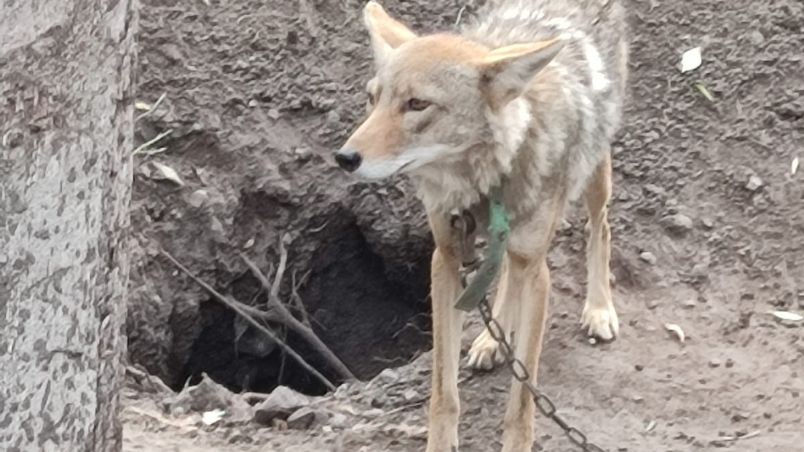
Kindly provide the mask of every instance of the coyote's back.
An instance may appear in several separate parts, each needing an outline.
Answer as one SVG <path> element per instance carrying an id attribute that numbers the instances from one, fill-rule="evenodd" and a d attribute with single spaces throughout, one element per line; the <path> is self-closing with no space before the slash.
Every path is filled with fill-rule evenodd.
<path id="1" fill-rule="evenodd" d="M 588 87 L 588 96 L 610 122 L 602 126 L 611 134 L 618 127 L 620 116 L 620 106 L 623 100 L 627 75 L 628 52 L 625 16 L 622 6 L 618 0 L 491 0 L 478 13 L 475 20 L 464 27 L 463 35 L 494 48 L 515 43 L 541 41 L 561 36 L 569 43 L 554 61 L 564 67 L 573 78 L 577 78 L 578 87 Z"/>
<path id="2" fill-rule="evenodd" d="M 553 86 L 545 85 L 542 90 L 562 91 L 562 101 L 532 110 L 534 123 L 545 125 L 544 133 L 570 133 L 572 139 L 563 139 L 559 149 L 550 150 L 554 154 L 545 158 L 549 161 L 565 160 L 568 164 L 564 167 L 569 185 L 569 198 L 576 198 L 584 189 L 588 178 L 608 152 L 608 148 L 620 124 L 627 74 L 628 51 L 625 16 L 622 5 L 616 0 L 490 0 L 463 28 L 461 35 L 494 48 L 525 42 L 537 42 L 560 37 L 566 45 L 544 72 L 553 73 Z"/>

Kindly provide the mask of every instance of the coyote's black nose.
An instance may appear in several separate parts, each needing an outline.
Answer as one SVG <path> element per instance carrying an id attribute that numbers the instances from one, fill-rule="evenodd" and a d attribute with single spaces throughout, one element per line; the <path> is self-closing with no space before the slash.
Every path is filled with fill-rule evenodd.
<path id="1" fill-rule="evenodd" d="M 362 157 L 357 152 L 347 149 L 342 149 L 335 154 L 335 159 L 339 166 L 345 170 L 351 172 L 353 172 L 358 169 L 362 161 Z"/>

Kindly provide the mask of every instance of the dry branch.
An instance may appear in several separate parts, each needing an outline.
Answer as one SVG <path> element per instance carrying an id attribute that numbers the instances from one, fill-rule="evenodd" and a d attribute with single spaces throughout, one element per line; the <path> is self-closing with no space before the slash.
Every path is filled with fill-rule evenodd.
<path id="1" fill-rule="evenodd" d="M 281 348 L 311 374 L 322 382 L 329 390 L 333 391 L 337 388 L 328 379 L 308 363 L 296 352 L 272 331 L 255 320 L 255 317 L 261 318 L 265 321 L 269 314 L 229 298 L 215 290 L 214 288 L 195 275 L 165 250 L 160 251 L 170 262 L 212 295 L 219 301 L 240 315 L 253 326 L 277 343 Z"/>
<path id="2" fill-rule="evenodd" d="M 326 345 L 315 333 L 312 329 L 294 317 L 288 309 L 281 301 L 278 296 L 280 282 L 286 268 L 287 252 L 283 241 L 280 241 L 280 262 L 275 275 L 273 284 L 268 279 L 250 259 L 241 253 L 240 256 L 268 293 L 268 307 L 277 320 L 285 325 L 301 337 L 326 359 L 329 365 L 345 380 L 352 380 L 357 379 L 348 368 Z"/>
<path id="3" fill-rule="evenodd" d="M 290 298 L 290 304 L 297 310 L 298 314 L 301 318 L 301 322 L 308 328 L 312 329 L 312 324 L 308 313 L 298 292 L 300 286 L 304 285 L 310 273 L 309 271 L 297 282 L 295 270 L 291 276 L 291 285 L 292 283 Z M 317 322 L 320 327 L 322 325 Z"/>

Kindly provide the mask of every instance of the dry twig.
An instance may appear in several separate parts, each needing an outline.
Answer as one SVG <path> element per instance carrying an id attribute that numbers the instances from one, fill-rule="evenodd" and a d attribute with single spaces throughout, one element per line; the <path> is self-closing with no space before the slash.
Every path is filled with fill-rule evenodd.
<path id="1" fill-rule="evenodd" d="M 309 328 L 312 328 L 312 324 L 308 313 L 298 292 L 299 287 L 305 284 L 310 274 L 310 272 L 305 273 L 299 281 L 296 280 L 296 272 L 294 271 L 291 276 L 292 282 L 291 294 L 290 296 L 291 304 L 294 306 L 301 318 L 302 323 Z M 316 323 L 320 326 L 320 323 Z"/>
<path id="2" fill-rule="evenodd" d="M 135 122 L 139 121 L 144 118 L 153 113 L 160 105 L 164 100 L 166 96 L 167 92 L 164 92 L 150 108 L 146 111 L 135 118 Z"/>
<path id="3" fill-rule="evenodd" d="M 357 379 L 348 368 L 323 342 L 311 329 L 293 316 L 285 305 L 279 300 L 279 282 L 283 276 L 286 267 L 287 257 L 287 250 L 282 239 L 279 246 L 280 254 L 280 262 L 275 275 L 273 284 L 267 278 L 251 260 L 242 253 L 240 255 L 253 274 L 261 283 L 268 293 L 268 305 L 271 313 L 275 316 L 276 320 L 284 324 L 294 332 L 300 336 L 327 360 L 328 364 L 345 380 L 352 380 Z"/>
<path id="4" fill-rule="evenodd" d="M 222 303 L 240 315 L 253 326 L 277 343 L 282 349 L 302 366 L 306 370 L 325 385 L 328 389 L 332 391 L 336 390 L 335 385 L 308 363 L 294 350 L 284 341 L 278 337 L 275 333 L 255 320 L 255 318 L 261 318 L 265 320 L 269 314 L 229 298 L 215 290 L 215 289 L 195 275 L 165 250 L 160 251 L 175 266 Z"/>

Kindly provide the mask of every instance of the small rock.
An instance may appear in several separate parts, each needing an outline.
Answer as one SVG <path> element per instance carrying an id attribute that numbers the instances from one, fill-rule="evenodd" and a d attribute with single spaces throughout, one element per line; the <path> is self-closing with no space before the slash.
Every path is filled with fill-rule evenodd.
<path id="1" fill-rule="evenodd" d="M 313 156 L 313 152 L 310 147 L 301 146 L 303 147 L 298 147 L 294 149 L 294 152 L 295 156 L 301 160 L 306 160 Z"/>
<path id="2" fill-rule="evenodd" d="M 639 395 L 634 395 L 632 398 L 633 401 L 637 403 L 641 403 L 644 401 L 644 397 L 643 397 Z"/>
<path id="3" fill-rule="evenodd" d="M 199 208 L 205 204 L 209 199 L 209 195 L 207 191 L 208 190 L 200 189 L 193 192 L 188 198 L 188 203 L 195 208 Z"/>
<path id="4" fill-rule="evenodd" d="M 338 428 L 345 428 L 348 422 L 348 418 L 344 414 L 338 413 L 332 413 L 328 423 L 331 427 Z"/>
<path id="5" fill-rule="evenodd" d="M 709 366 L 713 368 L 716 368 L 721 366 L 721 362 L 720 360 L 715 358 L 709 361 Z"/>
<path id="6" fill-rule="evenodd" d="M 758 30 L 754 30 L 748 34 L 749 38 L 752 44 L 756 45 L 760 45 L 764 42 L 765 38 L 763 34 Z"/>
<path id="7" fill-rule="evenodd" d="M 291 414 L 300 409 L 309 405 L 310 401 L 306 396 L 302 395 L 285 386 L 279 386 L 267 397 L 265 401 L 258 405 L 255 411 L 254 421 L 262 425 L 271 425 L 274 420 L 283 420 L 288 418 Z"/>
<path id="8" fill-rule="evenodd" d="M 326 118 L 326 120 L 328 124 L 335 126 L 341 122 L 341 118 L 339 114 L 336 110 L 331 110 L 327 113 Z"/>
<path id="9" fill-rule="evenodd" d="M 271 421 L 271 427 L 279 431 L 284 431 L 288 430 L 288 426 L 286 421 L 276 418 Z"/>
<path id="10" fill-rule="evenodd" d="M 651 265 L 655 265 L 657 261 L 657 257 L 652 253 L 647 251 L 643 252 L 639 255 L 639 256 L 641 260 Z"/>
<path id="11" fill-rule="evenodd" d="M 702 222 L 703 227 L 710 230 L 714 228 L 714 222 L 712 219 L 708 218 L 704 218 L 701 220 Z"/>
<path id="12" fill-rule="evenodd" d="M 681 303 L 682 307 L 689 309 L 694 308 L 698 305 L 697 304 L 696 300 L 692 299 L 686 299 Z"/>
<path id="13" fill-rule="evenodd" d="M 405 401 L 409 403 L 419 399 L 420 397 L 420 392 L 413 389 L 409 389 L 405 391 L 404 391 L 402 395 Z"/>
<path id="14" fill-rule="evenodd" d="M 290 429 L 301 430 L 308 429 L 316 420 L 318 416 L 316 412 L 308 407 L 306 407 L 298 410 L 288 417 L 287 424 Z"/>
<path id="15" fill-rule="evenodd" d="M 731 368 L 734 366 L 735 362 L 730 358 L 726 360 L 725 365 L 726 368 Z"/>
<path id="16" fill-rule="evenodd" d="M 351 387 L 350 387 L 349 383 L 344 383 L 339 386 L 336 390 L 334 394 L 335 398 L 347 398 L 349 395 Z"/>
<path id="17" fill-rule="evenodd" d="M 692 230 L 693 228 L 693 221 L 685 215 L 681 214 L 674 214 L 663 218 L 662 221 L 663 226 L 670 232 L 679 235 L 683 235 Z"/>
<path id="18" fill-rule="evenodd" d="M 635 370 L 637 371 L 641 371 L 644 370 L 644 366 L 640 364 L 636 364 L 635 366 Z"/>
<path id="19" fill-rule="evenodd" d="M 748 181 L 744 187 L 748 190 L 754 192 L 761 188 L 764 184 L 762 179 L 755 175 L 751 175 Z"/>
<path id="20" fill-rule="evenodd" d="M 400 376 L 398 372 L 392 369 L 384 369 L 374 378 L 373 383 L 376 384 L 384 385 L 396 383 L 400 378 Z"/>
<path id="21" fill-rule="evenodd" d="M 750 416 L 749 414 L 745 413 L 736 413 L 731 416 L 731 421 L 735 423 L 740 421 L 747 420 Z"/>
<path id="22" fill-rule="evenodd" d="M 182 392 L 166 399 L 162 404 L 166 412 L 174 416 L 184 416 L 190 413 L 204 413 L 208 412 L 225 413 L 227 420 L 236 422 L 247 421 L 253 417 L 253 409 L 243 398 L 210 379 L 207 375 L 203 374 L 201 382 L 197 385 L 185 388 Z"/>

